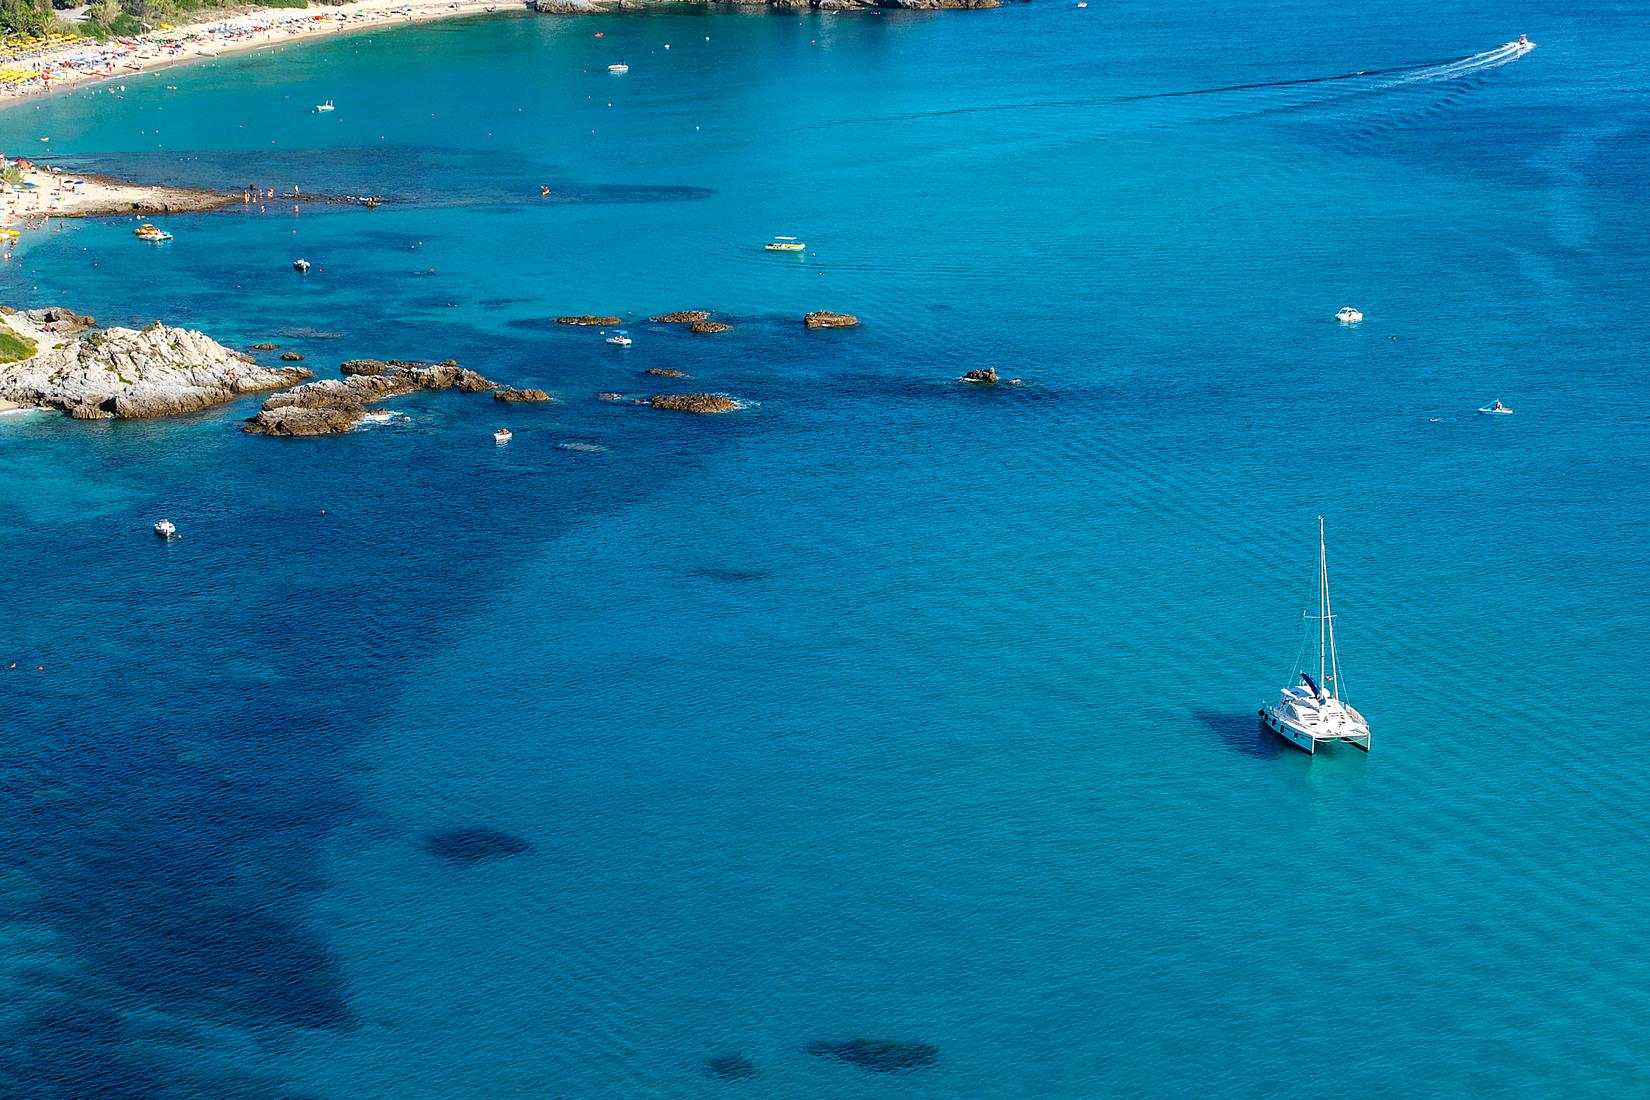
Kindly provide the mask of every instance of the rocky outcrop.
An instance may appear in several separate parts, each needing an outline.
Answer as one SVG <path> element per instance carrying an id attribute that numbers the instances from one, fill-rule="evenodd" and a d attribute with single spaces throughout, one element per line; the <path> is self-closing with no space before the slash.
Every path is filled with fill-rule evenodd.
<path id="1" fill-rule="evenodd" d="M 963 382 L 989 384 L 996 383 L 999 378 L 994 368 L 988 368 L 969 371 L 958 380 Z"/>
<path id="2" fill-rule="evenodd" d="M 42 329 L 60 336 L 80 334 L 96 326 L 96 321 L 93 316 L 80 314 L 60 307 L 45 307 L 14 314 Z"/>
<path id="3" fill-rule="evenodd" d="M 586 315 L 579 316 L 562 316 L 555 319 L 557 324 L 564 325 L 587 326 L 604 326 L 620 324 L 620 318 L 612 316 Z"/>
<path id="4" fill-rule="evenodd" d="M 277 350 L 280 346 L 279 344 L 267 342 L 251 344 L 249 350 L 254 351 L 262 351 L 264 352 Z"/>
<path id="5" fill-rule="evenodd" d="M 693 322 L 690 326 L 690 332 L 696 334 L 712 334 L 731 330 L 732 326 L 725 323 L 701 320 Z"/>
<path id="6" fill-rule="evenodd" d="M 187 413 L 226 403 L 244 394 L 280 388 L 313 376 L 301 367 L 264 368 L 197 331 L 154 323 L 141 330 L 122 328 L 85 332 L 92 319 L 60 308 L 13 313 L 0 322 L 33 342 L 39 350 L 31 358 L 0 366 L 0 399 L 21 406 L 59 409 L 78 419 L 150 418 Z"/>
<path id="7" fill-rule="evenodd" d="M 648 368 L 644 373 L 655 376 L 674 378 L 684 378 L 689 377 L 683 372 L 678 370 L 654 367 L 656 368 Z"/>
<path id="8" fill-rule="evenodd" d="M 604 392 L 597 395 L 598 400 L 609 402 L 616 402 L 624 400 L 624 395 L 612 392 Z"/>
<path id="9" fill-rule="evenodd" d="M 814 311 L 805 315 L 804 324 L 808 329 L 853 327 L 859 324 L 858 318 L 849 314 L 826 311 Z"/>
<path id="10" fill-rule="evenodd" d="M 548 392 L 541 389 L 518 389 L 505 387 L 493 391 L 493 400 L 501 402 L 532 403 L 545 403 L 554 400 Z"/>
<path id="11" fill-rule="evenodd" d="M 733 411 L 743 407 L 740 403 L 724 395 L 704 393 L 697 394 L 655 395 L 650 398 L 649 403 L 653 408 L 707 414 Z"/>
<path id="12" fill-rule="evenodd" d="M 304 360 L 305 358 L 301 353 L 288 351 L 281 354 L 279 358 L 283 361 L 292 362 L 299 362 Z"/>
<path id="13" fill-rule="evenodd" d="M 667 324 L 690 324 L 704 321 L 710 317 L 709 311 L 695 310 L 685 310 L 672 312 L 651 318 L 654 323 Z"/>
<path id="14" fill-rule="evenodd" d="M 459 367 L 455 361 L 432 364 L 405 361 L 353 360 L 341 365 L 345 378 L 315 381 L 271 396 L 243 430 L 247 432 L 280 436 L 307 436 L 333 434 L 352 429 L 366 419 L 369 404 L 420 389 L 456 389 L 467 393 L 493 389 L 495 385 L 475 372 Z"/>

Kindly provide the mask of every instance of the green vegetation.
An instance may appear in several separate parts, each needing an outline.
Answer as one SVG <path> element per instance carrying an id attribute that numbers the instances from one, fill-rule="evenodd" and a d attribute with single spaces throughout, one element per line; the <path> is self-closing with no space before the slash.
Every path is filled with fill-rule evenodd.
<path id="1" fill-rule="evenodd" d="M 33 357 L 37 351 L 37 346 L 33 341 L 17 333 L 8 326 L 0 325 L 0 363 L 19 362 Z"/>
<path id="2" fill-rule="evenodd" d="M 49 0 L 43 0 L 39 4 L 26 0 L 0 0 L 0 36 L 38 37 L 44 35 L 53 29 L 55 19 Z"/>

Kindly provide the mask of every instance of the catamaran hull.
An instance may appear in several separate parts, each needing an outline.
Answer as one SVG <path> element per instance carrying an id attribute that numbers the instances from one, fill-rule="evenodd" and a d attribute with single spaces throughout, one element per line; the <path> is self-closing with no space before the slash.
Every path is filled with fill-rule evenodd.
<path id="1" fill-rule="evenodd" d="M 1314 755 L 1319 739 L 1279 719 L 1268 710 L 1263 708 L 1258 712 L 1261 726 L 1273 732 L 1293 746 L 1310 755 Z M 1320 739 L 1327 743 L 1338 740 L 1348 743 L 1366 753 L 1370 751 L 1368 734 Z"/>

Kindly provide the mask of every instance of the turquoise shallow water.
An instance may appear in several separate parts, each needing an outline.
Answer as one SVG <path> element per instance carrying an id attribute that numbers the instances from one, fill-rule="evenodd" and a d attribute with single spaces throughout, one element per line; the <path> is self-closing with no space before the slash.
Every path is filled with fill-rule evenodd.
<path id="1" fill-rule="evenodd" d="M 34 415 L 0 417 L 3 642 L 0 1094 L 36 1097 L 1636 1096 L 1650 1085 L 1641 711 L 1633 687 L 1650 621 L 1643 346 L 1646 37 L 1632 9 L 1391 5 L 1358 17 L 1299 0 L 1188 16 L 1136 5 L 845 16 L 687 10 L 574 20 L 504 16 L 345 38 L 148 77 L 0 114 L 0 148 L 49 142 L 75 164 L 162 179 L 390 194 L 379 210 L 233 212 L 169 222 L 178 240 L 152 250 L 116 221 L 37 235 L 0 275 L 0 298 L 200 326 L 227 342 L 281 341 L 321 369 L 356 354 L 447 357 L 562 399 L 539 410 L 444 394 L 401 400 L 397 418 L 339 439 L 275 442 L 235 430 L 257 402 L 176 422 L 72 424 Z M 1347 688 L 1374 725 L 1374 753 L 1303 757 L 1260 735 L 1254 711 L 1287 677 L 1314 579 L 1313 516 L 1327 515 Z M 752 406 L 722 419 L 683 418 L 595 401 L 596 392 L 650 393 L 648 366 L 676 367 Z M 737 330 L 705 339 L 636 322 L 624 353 L 546 317 L 714 306 Z M 933 1065 L 884 1075 L 806 1052 L 809 1044 L 860 1037 L 932 1043 Z M 430 835 L 479 825 L 521 838 L 529 850 L 465 863 L 431 853 Z M 1524 60 L 1443 67 L 1523 33 L 1542 45 Z M 797 315 L 820 306 L 859 313 L 860 330 L 804 333 Z M 950 380 L 987 364 L 1028 380 L 1018 389 L 966 390 Z M 744 1055 L 756 1076 L 714 1079 L 707 1057 Z M 800 260 L 755 247 L 777 232 L 811 243 Z M 145 529 L 164 513 L 187 537 L 163 547 Z M 1471 414 L 1498 396 L 1516 417 Z"/>

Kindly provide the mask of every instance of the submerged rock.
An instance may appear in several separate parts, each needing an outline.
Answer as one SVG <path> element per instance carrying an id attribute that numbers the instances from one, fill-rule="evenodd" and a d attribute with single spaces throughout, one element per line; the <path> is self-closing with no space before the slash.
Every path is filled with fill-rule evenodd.
<path id="1" fill-rule="evenodd" d="M 654 323 L 669 324 L 688 324 L 705 321 L 710 315 L 709 311 L 697 310 L 685 310 L 668 313 L 651 318 Z"/>
<path id="2" fill-rule="evenodd" d="M 731 330 L 732 326 L 725 323 L 713 321 L 696 321 L 691 324 L 689 331 L 695 334 L 712 334 Z"/>
<path id="3" fill-rule="evenodd" d="M 494 400 L 502 402 L 541 403 L 549 402 L 554 399 L 548 392 L 541 389 L 519 389 L 506 387 L 494 390 L 493 395 Z"/>
<path id="4" fill-rule="evenodd" d="M 998 375 L 994 368 L 988 368 L 968 371 L 958 381 L 989 384 L 998 382 Z"/>
<path id="5" fill-rule="evenodd" d="M 616 402 L 624 400 L 624 396 L 622 394 L 610 392 L 604 392 L 597 395 L 598 400 L 610 402 Z"/>
<path id="6" fill-rule="evenodd" d="M 270 342 L 263 342 L 250 345 L 250 350 L 257 351 L 273 351 L 278 349 L 281 345 Z"/>
<path id="7" fill-rule="evenodd" d="M 683 372 L 678 370 L 654 367 L 656 368 L 648 368 L 644 373 L 655 376 L 675 378 L 684 378 L 689 377 Z"/>
<path id="8" fill-rule="evenodd" d="M 520 837 L 484 826 L 468 826 L 438 831 L 425 836 L 424 847 L 428 853 L 454 865 L 467 866 L 488 860 L 521 854 L 531 850 L 532 845 Z"/>
<path id="9" fill-rule="evenodd" d="M 810 329 L 851 327 L 859 325 L 859 319 L 853 315 L 828 311 L 814 311 L 805 315 L 804 320 L 805 326 Z"/>
<path id="10" fill-rule="evenodd" d="M 582 315 L 580 316 L 562 316 L 555 319 L 557 324 L 566 325 L 589 326 L 600 326 L 615 325 L 620 323 L 620 318 L 612 316 Z"/>
<path id="11" fill-rule="evenodd" d="M 739 1080 L 755 1076 L 759 1070 L 749 1058 L 737 1053 L 726 1053 L 713 1056 L 705 1061 L 705 1071 L 708 1077 L 721 1080 Z"/>
<path id="12" fill-rule="evenodd" d="M 154 323 L 141 330 L 114 328 L 70 336 L 66 333 L 91 319 L 57 308 L 9 314 L 0 323 L 33 344 L 36 352 L 26 359 L 0 365 L 0 400 L 24 407 L 58 408 L 77 419 L 152 418 L 188 413 L 228 402 L 243 394 L 287 387 L 313 375 L 300 367 L 268 368 L 254 365 L 245 357 L 199 332 Z"/>
<path id="13" fill-rule="evenodd" d="M 742 408 L 739 402 L 720 394 L 697 393 L 699 394 L 655 395 L 648 400 L 653 408 L 706 414 L 732 411 Z"/>
<path id="14" fill-rule="evenodd" d="M 856 1039 L 843 1042 L 818 1042 L 807 1044 L 807 1053 L 832 1058 L 874 1072 L 902 1072 L 933 1065 L 937 1060 L 938 1048 L 928 1043 L 862 1039 Z"/>

